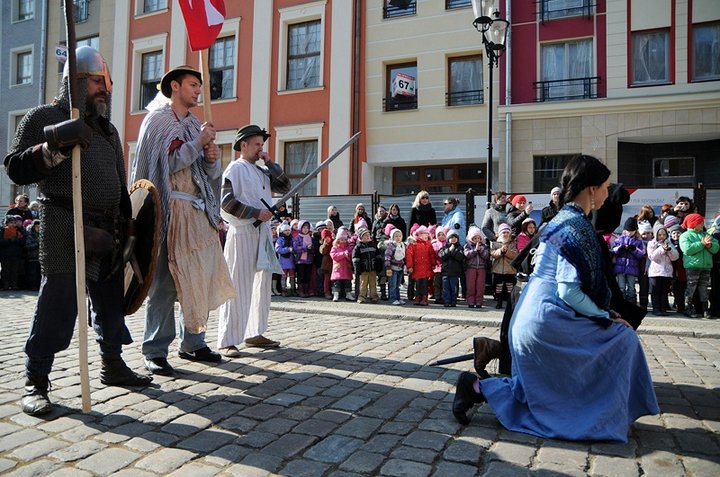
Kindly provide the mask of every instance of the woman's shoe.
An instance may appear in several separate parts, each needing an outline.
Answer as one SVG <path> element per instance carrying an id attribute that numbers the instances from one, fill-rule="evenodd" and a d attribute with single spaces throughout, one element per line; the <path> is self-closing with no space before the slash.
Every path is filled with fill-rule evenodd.
<path id="1" fill-rule="evenodd" d="M 459 375 L 456 387 L 456 391 L 452 406 L 452 412 L 457 421 L 465 425 L 469 424 L 470 420 L 467 416 L 467 411 L 471 409 L 474 404 L 486 402 L 486 400 L 482 394 L 478 394 L 474 389 L 474 384 L 477 378 L 475 375 L 469 372 L 463 372 Z"/>

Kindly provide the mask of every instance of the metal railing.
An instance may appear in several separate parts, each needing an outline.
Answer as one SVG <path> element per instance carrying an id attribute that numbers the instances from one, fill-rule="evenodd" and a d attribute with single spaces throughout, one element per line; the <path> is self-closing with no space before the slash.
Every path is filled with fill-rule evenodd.
<path id="1" fill-rule="evenodd" d="M 536 98 L 536 102 L 585 99 L 592 99 L 597 98 L 597 87 L 600 77 L 586 77 L 582 78 L 577 78 L 556 80 L 540 81 L 534 82 L 533 84 L 537 92 Z"/>
<path id="2" fill-rule="evenodd" d="M 383 110 L 387 112 L 391 111 L 408 110 L 417 109 L 418 105 L 417 96 L 405 99 L 391 98 L 383 98 Z"/>
<path id="3" fill-rule="evenodd" d="M 471 6 L 471 1 L 469 0 L 446 0 L 445 3 L 445 9 L 447 10 L 466 7 Z"/>
<path id="4" fill-rule="evenodd" d="M 416 0 L 385 0 L 383 8 L 383 18 L 387 19 L 417 14 L 416 13 Z"/>
<path id="5" fill-rule="evenodd" d="M 484 100 L 483 90 L 469 90 L 467 91 L 455 91 L 446 93 L 446 106 L 456 106 L 476 104 L 483 104 Z"/>
<path id="6" fill-rule="evenodd" d="M 592 0 L 583 0 L 581 5 L 572 7 L 558 8 L 551 8 L 549 5 L 550 0 L 539 0 L 535 2 L 538 6 L 538 10 L 537 13 L 542 23 L 555 19 L 577 16 L 581 16 L 587 18 L 591 18 L 594 13 L 594 8 L 597 4 Z"/>

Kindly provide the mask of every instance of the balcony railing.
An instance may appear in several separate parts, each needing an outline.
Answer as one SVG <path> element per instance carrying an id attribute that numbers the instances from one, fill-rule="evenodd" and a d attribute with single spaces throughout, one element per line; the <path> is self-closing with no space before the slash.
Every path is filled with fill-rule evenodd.
<path id="1" fill-rule="evenodd" d="M 483 94 L 483 90 L 470 90 L 466 91 L 458 91 L 446 93 L 446 106 L 456 106 L 478 104 L 482 104 L 484 100 Z"/>
<path id="2" fill-rule="evenodd" d="M 597 98 L 597 85 L 600 77 L 585 77 L 583 78 L 565 79 L 559 80 L 539 81 L 533 83 L 537 91 L 536 100 L 538 102 L 566 100 L 589 99 Z"/>
<path id="3" fill-rule="evenodd" d="M 385 0 L 383 10 L 383 18 L 386 19 L 412 15 L 416 14 L 416 0 Z"/>
<path id="4" fill-rule="evenodd" d="M 445 0 L 445 6 L 446 10 L 449 10 L 459 8 L 467 7 L 471 6 L 471 0 Z"/>
<path id="5" fill-rule="evenodd" d="M 581 16 L 587 18 L 592 18 L 596 2 L 593 0 L 580 0 L 576 6 L 566 6 L 560 7 L 554 6 L 549 2 L 552 0 L 538 0 L 536 2 L 538 6 L 538 15 L 543 23 L 554 19 L 577 16 Z"/>
<path id="6" fill-rule="evenodd" d="M 417 96 L 410 98 L 401 97 L 393 98 L 391 97 L 387 98 L 383 98 L 383 110 L 387 112 L 393 111 L 406 110 L 417 109 L 418 105 Z"/>

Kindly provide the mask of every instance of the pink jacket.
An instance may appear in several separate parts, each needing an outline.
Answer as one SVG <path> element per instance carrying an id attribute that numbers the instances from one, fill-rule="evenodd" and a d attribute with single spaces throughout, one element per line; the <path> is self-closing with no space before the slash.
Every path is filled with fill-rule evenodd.
<path id="1" fill-rule="evenodd" d="M 441 241 L 435 238 L 432 242 L 432 247 L 435 253 L 436 257 L 436 263 L 433 267 L 433 273 L 442 273 L 442 261 L 438 255 L 439 250 L 443 248 L 445 244 L 445 241 Z"/>
<path id="2" fill-rule="evenodd" d="M 330 257 L 332 258 L 333 264 L 330 280 L 353 280 L 352 255 L 352 251 L 348 243 L 335 242 L 330 252 Z"/>
<path id="3" fill-rule="evenodd" d="M 650 260 L 650 264 L 648 270 L 648 277 L 673 277 L 673 266 L 672 262 L 677 260 L 679 258 L 679 254 L 676 248 L 670 243 L 670 248 L 667 252 L 661 243 L 655 240 L 651 240 L 648 244 L 647 249 L 647 253 Z"/>

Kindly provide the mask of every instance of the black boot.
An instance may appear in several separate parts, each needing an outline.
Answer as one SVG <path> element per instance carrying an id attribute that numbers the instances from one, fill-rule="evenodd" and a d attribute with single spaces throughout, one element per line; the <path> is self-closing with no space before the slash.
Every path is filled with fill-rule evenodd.
<path id="1" fill-rule="evenodd" d="M 474 362 L 474 367 L 479 377 L 483 379 L 490 377 L 485 368 L 490 361 L 494 359 L 499 359 L 501 355 L 501 343 L 498 341 L 493 339 L 482 337 L 475 337 L 473 340 Z"/>
<path id="2" fill-rule="evenodd" d="M 388 300 L 387 293 L 387 285 L 385 284 L 381 284 L 380 287 L 381 293 L 381 297 L 379 298 L 383 301 L 387 301 Z"/>
<path id="3" fill-rule="evenodd" d="M 457 421 L 465 425 L 470 424 L 470 420 L 465 413 L 477 403 L 482 403 L 486 401 L 483 395 L 476 392 L 473 386 L 477 378 L 475 375 L 469 372 L 462 372 L 459 376 L 456 387 L 456 391 L 452 406 L 452 412 Z"/>
<path id="4" fill-rule="evenodd" d="M 153 379 L 151 376 L 147 376 L 136 373 L 130 369 L 119 355 L 106 355 L 102 357 L 102 366 L 100 374 L 100 379 L 103 384 L 110 386 L 145 386 L 151 383 Z"/>
<path id="5" fill-rule="evenodd" d="M 51 411 L 53 406 L 48 397 L 48 393 L 50 385 L 48 376 L 38 377 L 34 377 L 28 376 L 25 383 L 25 392 L 22 398 L 21 403 L 22 411 L 27 414 L 34 416 L 47 414 Z"/>

